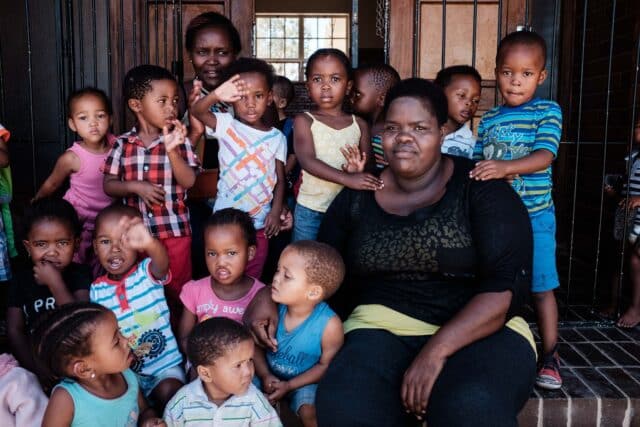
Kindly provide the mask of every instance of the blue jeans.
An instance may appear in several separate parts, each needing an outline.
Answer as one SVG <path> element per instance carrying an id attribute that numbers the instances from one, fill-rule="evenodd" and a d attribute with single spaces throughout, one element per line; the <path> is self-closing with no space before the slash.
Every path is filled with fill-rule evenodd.
<path id="1" fill-rule="evenodd" d="M 297 203 L 294 213 L 294 224 L 292 241 L 307 240 L 316 240 L 318 232 L 324 213 L 312 210 L 298 204 Z"/>
<path id="2" fill-rule="evenodd" d="M 532 292 L 536 293 L 548 291 L 559 287 L 559 280 L 556 265 L 556 242 L 555 238 L 556 230 L 555 209 L 551 207 L 530 216 L 533 234 L 534 247 L 533 254 Z"/>

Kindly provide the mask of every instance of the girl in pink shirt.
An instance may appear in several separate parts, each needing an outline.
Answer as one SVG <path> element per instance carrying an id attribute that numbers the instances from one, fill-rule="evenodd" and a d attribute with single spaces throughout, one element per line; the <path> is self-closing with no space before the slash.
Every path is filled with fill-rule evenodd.
<path id="1" fill-rule="evenodd" d="M 186 353 L 186 344 L 188 336 L 196 324 L 212 317 L 225 317 L 241 323 L 244 311 L 258 291 L 265 286 L 262 282 L 245 274 L 246 266 L 256 253 L 256 231 L 251 217 L 243 211 L 234 208 L 220 209 L 207 220 L 204 231 L 205 260 L 210 276 L 197 280 L 193 280 L 185 284 L 180 294 L 180 298 L 185 308 L 181 318 L 178 336 L 181 349 Z"/>
<path id="2" fill-rule="evenodd" d="M 73 92 L 68 99 L 68 126 L 82 138 L 59 157 L 51 174 L 42 185 L 32 201 L 50 196 L 69 178 L 70 186 L 64 197 L 76 210 L 83 225 L 80 244 L 74 256 L 73 262 L 88 264 L 93 267 L 96 276 L 98 265 L 91 249 L 95 218 L 98 212 L 111 203 L 112 199 L 103 192 L 103 166 L 115 136 L 108 133 L 111 122 L 112 108 L 107 96 L 103 91 L 93 88 L 86 88 Z"/>

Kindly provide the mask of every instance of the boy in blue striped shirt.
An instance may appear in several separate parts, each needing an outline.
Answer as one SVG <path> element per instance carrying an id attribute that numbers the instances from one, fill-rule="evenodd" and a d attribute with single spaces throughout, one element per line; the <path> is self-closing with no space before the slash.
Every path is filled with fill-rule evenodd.
<path id="1" fill-rule="evenodd" d="M 561 135 L 562 113 L 557 102 L 535 98 L 536 88 L 546 80 L 546 45 L 544 39 L 534 32 L 520 31 L 509 34 L 500 42 L 496 58 L 496 78 L 498 87 L 505 103 L 484 113 L 478 128 L 478 140 L 473 157 L 480 160 L 469 175 L 476 180 L 507 179 L 522 199 L 529 212 L 533 230 L 534 246 L 532 285 L 533 299 L 542 340 L 543 354 L 536 382 L 539 387 L 558 390 L 562 384 L 557 351 L 558 321 L 558 311 L 554 291 L 559 285 L 555 257 L 555 233 L 556 229 L 555 212 L 552 197 L 552 176 L 551 165 L 557 154 Z"/>

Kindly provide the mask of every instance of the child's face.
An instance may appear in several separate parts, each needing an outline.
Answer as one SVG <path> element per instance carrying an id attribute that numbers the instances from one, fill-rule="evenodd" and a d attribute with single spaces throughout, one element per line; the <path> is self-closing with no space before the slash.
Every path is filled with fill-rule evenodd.
<path id="1" fill-rule="evenodd" d="M 267 83 L 266 79 L 262 74 L 254 72 L 242 73 L 240 76 L 245 82 L 247 86 L 247 94 L 238 101 L 234 102 L 234 114 L 237 119 L 246 124 L 253 127 L 260 125 L 262 122 L 262 118 L 268 106 L 272 101 L 272 95 Z"/>
<path id="2" fill-rule="evenodd" d="M 95 330 L 91 337 L 91 355 L 87 360 L 87 364 L 94 370 L 96 374 L 113 374 L 122 372 L 129 368 L 134 358 L 133 354 L 127 340 L 121 333 L 115 315 L 111 312 L 107 312 L 96 325 Z"/>
<path id="3" fill-rule="evenodd" d="M 213 279 L 218 283 L 224 285 L 233 285 L 244 276 L 244 272 L 248 263 L 255 255 L 255 246 L 249 246 L 244 237 L 240 226 L 232 224 L 227 225 L 208 227 L 205 231 L 205 259 L 208 270 Z"/>
<path id="4" fill-rule="evenodd" d="M 285 249 L 282 254 L 279 260 L 277 269 L 272 282 L 271 292 L 272 300 L 277 303 L 286 305 L 299 304 L 314 299 L 322 299 L 322 296 L 315 293 L 321 292 L 321 288 L 313 285 L 309 283 L 305 269 L 306 264 L 305 258 L 298 253 L 298 251 L 291 249 Z"/>
<path id="5" fill-rule="evenodd" d="M 546 78 L 547 73 L 545 67 L 542 49 L 538 46 L 534 46 L 519 44 L 514 44 L 505 48 L 501 56 L 501 61 L 497 64 L 496 71 L 496 77 L 498 86 L 506 105 L 510 107 L 515 107 L 523 104 L 533 99 L 537 87 L 543 83 Z"/>
<path id="6" fill-rule="evenodd" d="M 277 109 L 282 110 L 284 110 L 287 106 L 287 99 L 278 95 L 278 92 L 275 85 L 272 91 L 272 96 L 273 102 Z"/>
<path id="7" fill-rule="evenodd" d="M 640 144 L 640 119 L 637 121 L 636 121 L 634 129 L 634 141 L 636 144 Z"/>
<path id="8" fill-rule="evenodd" d="M 222 29 L 218 28 L 206 28 L 199 31 L 195 37 L 193 50 L 189 54 L 196 76 L 203 82 L 203 86 L 208 90 L 212 90 L 221 84 L 221 71 L 236 59 L 228 33 Z"/>
<path id="9" fill-rule="evenodd" d="M 74 132 L 78 133 L 83 140 L 92 143 L 98 143 L 102 141 L 107 133 L 108 129 L 111 124 L 111 118 L 101 99 L 94 95 L 86 94 L 72 102 L 70 116 L 68 120 L 68 125 Z"/>
<path id="10" fill-rule="evenodd" d="M 354 111 L 360 115 L 369 116 L 373 114 L 377 111 L 381 110 L 384 100 L 384 96 L 374 83 L 372 77 L 371 73 L 360 71 L 356 71 L 354 81 L 353 88 L 351 92 L 351 101 Z"/>
<path id="11" fill-rule="evenodd" d="M 459 125 L 461 125 L 472 119 L 476 112 L 480 101 L 481 89 L 480 85 L 473 77 L 466 75 L 453 75 L 449 84 L 444 90 L 446 96 L 448 101 L 448 117 Z"/>
<path id="12" fill-rule="evenodd" d="M 328 55 L 316 59 L 312 64 L 306 84 L 311 100 L 321 109 L 332 109 L 341 107 L 345 96 L 350 92 L 353 82 L 348 79 L 347 71 L 342 63 L 332 55 Z"/>
<path id="13" fill-rule="evenodd" d="M 77 240 L 69 226 L 61 221 L 49 219 L 42 219 L 32 225 L 27 237 L 27 240 L 23 240 L 23 244 L 34 264 L 43 263 L 50 263 L 57 269 L 61 271 L 72 262 Z"/>
<path id="14" fill-rule="evenodd" d="M 139 120 L 142 119 L 157 129 L 161 129 L 165 126 L 172 126 L 172 121 L 177 118 L 178 110 L 178 87 L 176 81 L 168 80 L 155 80 L 151 82 L 151 90 L 145 94 L 141 100 L 131 99 L 128 101 L 131 109 L 137 115 Z"/>
<path id="15" fill-rule="evenodd" d="M 130 270 L 137 260 L 137 252 L 122 243 L 122 238 L 125 231 L 120 224 L 120 217 L 115 215 L 107 215 L 101 219 L 95 231 L 95 237 L 93 241 L 93 246 L 98 260 L 102 266 L 107 272 L 112 279 L 118 280 L 126 273 Z"/>
<path id="16" fill-rule="evenodd" d="M 254 373 L 254 365 L 253 361 L 255 346 L 253 340 L 244 340 L 226 350 L 224 355 L 215 360 L 215 362 L 209 365 L 202 365 L 197 367 L 198 374 L 210 398 L 216 400 L 221 400 L 226 399 L 231 395 L 241 395 L 245 393 L 251 383 Z"/>

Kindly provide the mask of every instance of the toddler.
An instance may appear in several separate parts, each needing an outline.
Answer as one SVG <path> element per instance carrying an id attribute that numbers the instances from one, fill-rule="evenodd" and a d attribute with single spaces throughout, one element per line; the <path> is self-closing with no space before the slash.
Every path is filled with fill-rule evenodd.
<path id="1" fill-rule="evenodd" d="M 260 277 L 268 252 L 268 244 L 267 239 L 278 234 L 281 226 L 285 185 L 284 164 L 286 160 L 286 140 L 281 131 L 265 124 L 263 117 L 268 106 L 272 100 L 273 71 L 271 66 L 262 60 L 250 58 L 240 58 L 227 68 L 227 74 L 232 77 L 193 106 L 191 110 L 192 114 L 212 130 L 220 145 L 218 154 L 220 170 L 214 212 L 224 208 L 233 207 L 249 213 L 253 219 L 257 234 L 256 255 L 247 267 L 247 273 L 254 277 Z M 235 118 L 229 113 L 210 113 L 210 106 L 220 101 L 233 103 Z"/>
<path id="2" fill-rule="evenodd" d="M 44 415 L 42 426 L 104 427 L 111 426 L 153 426 L 161 423 L 140 392 L 136 376 L 129 368 L 134 358 L 126 338 L 121 333 L 116 319 L 112 312 L 98 304 L 84 302 L 67 304 L 52 312 L 36 329 L 36 339 L 35 352 L 53 378 L 61 381 L 54 389 Z"/>
<path id="3" fill-rule="evenodd" d="M 305 427 L 317 425 L 315 410 L 315 397 L 317 384 L 324 374 L 329 364 L 342 345 L 344 341 L 342 323 L 325 301 L 337 290 L 344 276 L 345 268 L 341 257 L 337 251 L 329 245 L 313 241 L 298 241 L 289 245 L 281 255 L 271 289 L 272 300 L 279 304 L 279 319 L 276 333 L 277 351 L 265 353 L 268 366 L 260 358 L 256 358 L 256 370 L 270 401 L 277 401 L 288 395 L 290 400 L 291 409 L 300 417 Z"/>
<path id="4" fill-rule="evenodd" d="M 496 60 L 496 80 L 505 105 L 493 108 L 483 115 L 478 128 L 478 142 L 473 156 L 480 160 L 469 175 L 476 180 L 499 179 L 509 179 L 514 189 L 521 197 L 529 213 L 533 232 L 534 248 L 532 279 L 533 301 L 543 349 L 536 385 L 548 389 L 558 389 L 562 386 L 557 349 L 558 323 L 558 312 L 554 291 L 559 285 L 555 256 L 555 233 L 556 227 L 554 206 L 552 196 L 552 178 L 551 165 L 557 154 L 561 135 L 562 111 L 556 102 L 535 97 L 536 88 L 546 80 L 546 43 L 541 36 L 533 32 L 521 31 L 509 34 L 499 44 Z"/>
<path id="5" fill-rule="evenodd" d="M 38 317 L 60 305 L 75 301 L 89 301 L 89 288 L 92 278 L 90 269 L 86 266 L 73 262 L 74 253 L 79 239 L 81 227 L 76 211 L 67 201 L 60 199 L 44 198 L 35 202 L 27 209 L 25 221 L 26 239 L 22 242 L 32 263 L 27 269 L 17 272 L 10 281 L 8 294 L 7 329 L 10 348 L 20 365 L 40 376 L 42 372 L 40 368 L 35 362 L 32 355 L 30 337 Z"/>
<path id="6" fill-rule="evenodd" d="M 298 178 L 300 170 L 299 166 L 296 160 L 293 142 L 293 118 L 288 116 L 285 111 L 294 99 L 295 91 L 293 84 L 289 79 L 283 76 L 275 76 L 273 86 L 273 101 L 277 111 L 279 123 L 277 127 L 284 135 L 287 141 L 287 158 L 285 166 L 285 171 L 287 183 L 286 193 L 287 204 L 290 209 L 293 209 L 293 205 L 295 201 L 293 194 L 293 188 Z"/>
<path id="7" fill-rule="evenodd" d="M 241 324 L 226 318 L 212 318 L 196 325 L 189 337 L 187 347 L 187 356 L 197 369 L 198 378 L 180 389 L 167 406 L 164 413 L 164 419 L 169 427 L 178 426 L 250 426 L 254 425 L 273 427 L 282 426 L 277 414 L 262 394 L 251 382 L 254 372 L 253 359 L 255 346 L 250 334 Z"/>
<path id="8" fill-rule="evenodd" d="M 394 68 L 387 64 L 365 65 L 357 69 L 354 74 L 354 82 L 351 99 L 352 106 L 355 112 L 364 117 L 370 126 L 371 142 L 372 149 L 375 160 L 376 168 L 380 170 L 387 166 L 382 147 L 382 134 L 383 126 L 381 114 L 384 104 L 386 94 L 390 88 L 400 81 L 400 77 L 398 73 Z"/>
<path id="9" fill-rule="evenodd" d="M 204 229 L 205 259 L 210 275 L 202 279 L 189 282 L 183 287 L 180 297 L 185 307 L 181 318 L 179 335 L 181 348 L 186 353 L 187 339 L 196 324 L 213 317 L 225 317 L 241 323 L 244 312 L 256 293 L 266 285 L 245 273 L 248 262 L 255 256 L 256 246 L 255 230 L 251 217 L 245 212 L 232 208 L 227 208 L 216 212 L 207 221 Z"/>
<path id="10" fill-rule="evenodd" d="M 63 197 L 75 207 L 83 226 L 79 248 L 74 258 L 75 262 L 96 265 L 95 256 L 91 253 L 95 216 L 113 201 L 103 190 L 103 167 L 114 137 L 108 133 L 111 122 L 112 111 L 110 101 L 102 90 L 91 88 L 85 88 L 72 93 L 67 100 L 68 122 L 69 128 L 78 134 L 82 140 L 76 142 L 63 154 L 59 157 L 51 174 L 36 193 L 34 200 L 50 196 L 69 178 L 69 188 Z"/>
<path id="11" fill-rule="evenodd" d="M 0 424 L 4 427 L 40 427 L 48 400 L 41 388 L 37 378 L 34 374 L 20 367 L 12 355 L 5 353 L 0 355 Z"/>
<path id="12" fill-rule="evenodd" d="M 11 278 L 11 272 L 10 257 L 15 257 L 17 254 L 13 229 L 13 224 L 9 204 L 12 199 L 12 177 L 11 172 L 8 145 L 7 145 L 10 138 L 10 132 L 0 123 L 0 282 L 5 282 Z"/>
<path id="13" fill-rule="evenodd" d="M 184 383 L 184 373 L 181 368 L 182 358 L 170 325 L 170 314 L 162 287 L 171 280 L 167 251 L 161 243 L 151 235 L 143 223 L 138 210 L 126 205 L 112 204 L 97 215 L 94 245 L 95 253 L 106 274 L 98 278 L 90 286 L 90 300 L 105 306 L 114 313 L 120 329 L 127 339 L 136 357 L 131 368 L 137 375 L 140 386 L 145 396 L 150 396 L 163 408 L 166 403 Z M 141 262 L 137 261 L 139 251 L 147 255 Z"/>
<path id="14" fill-rule="evenodd" d="M 476 139 L 468 125 L 469 121 L 473 119 L 479 105 L 481 93 L 481 76 L 475 68 L 467 65 L 458 65 L 445 68 L 439 71 L 434 82 L 443 89 L 448 101 L 448 119 L 444 126 L 445 137 L 441 149 L 442 153 L 464 157 L 471 159 L 473 156 Z"/>
<path id="15" fill-rule="evenodd" d="M 297 198 L 294 219 L 293 240 L 315 240 L 323 216 L 331 202 L 344 186 L 355 189 L 376 190 L 382 187 L 382 181 L 371 174 L 360 171 L 350 172 L 341 169 L 344 159 L 342 150 L 350 146 L 357 146 L 360 154 L 367 160 L 371 159 L 371 151 L 368 126 L 361 118 L 345 113 L 342 109 L 343 101 L 353 86 L 352 72 L 349 60 L 342 51 L 335 49 L 319 49 L 309 57 L 305 71 L 306 83 L 310 98 L 317 106 L 317 110 L 297 115 L 294 121 L 294 143 L 296 155 L 302 169 L 301 176 L 302 181 Z"/>
<path id="16" fill-rule="evenodd" d="M 186 134 L 186 127 L 177 120 L 178 86 L 172 74 L 164 68 L 151 65 L 142 65 L 129 70 L 124 81 L 124 94 L 128 107 L 136 116 L 137 125 L 129 132 L 119 136 L 105 163 L 104 191 L 110 196 L 124 198 L 125 203 L 140 210 L 144 221 L 154 237 L 159 239 L 169 254 L 172 278 L 165 290 L 175 329 L 180 318 L 182 307 L 179 301 L 179 294 L 183 284 L 191 278 L 191 231 L 189 223 L 189 212 L 185 202 L 186 190 L 194 184 L 198 162 Z"/>

